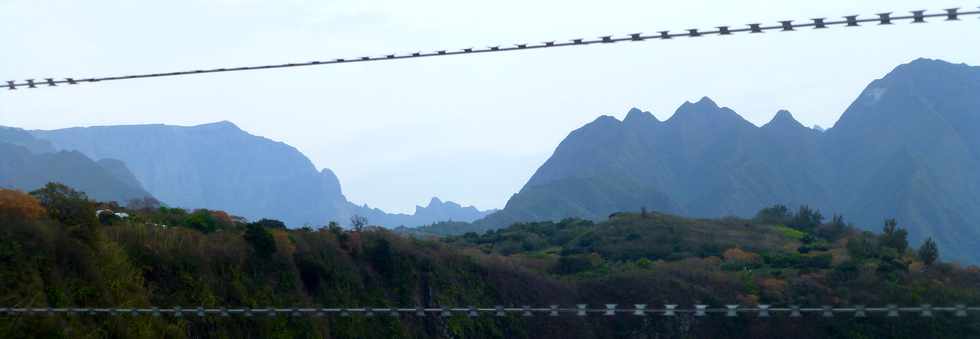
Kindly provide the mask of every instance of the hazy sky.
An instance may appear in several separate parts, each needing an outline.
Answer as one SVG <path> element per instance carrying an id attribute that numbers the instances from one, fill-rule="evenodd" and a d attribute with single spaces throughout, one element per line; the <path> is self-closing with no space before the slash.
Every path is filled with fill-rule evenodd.
<path id="1" fill-rule="evenodd" d="M 291 144 L 310 157 L 317 167 L 335 170 L 349 199 L 394 212 L 410 211 L 433 195 L 482 208 L 501 208 L 570 131 L 605 113 L 621 118 L 631 106 L 652 111 L 659 119 L 667 119 L 682 102 L 708 96 L 760 126 L 781 109 L 789 109 L 803 124 L 830 126 L 868 82 L 919 56 L 980 65 L 980 20 L 972 16 L 960 22 L 865 27 L 634 43 L 317 67 L 103 83 L 0 93 L 0 125 L 39 129 L 115 124 L 161 123 L 187 125 L 228 120 L 251 133 Z M 277 0 L 147 1 L 125 0 L 0 0 L 0 80 L 53 77 L 81 77 L 290 62 L 567 39 L 693 28 L 895 11 L 977 6 L 977 1 L 832 0 L 816 1 L 645 1 Z"/>

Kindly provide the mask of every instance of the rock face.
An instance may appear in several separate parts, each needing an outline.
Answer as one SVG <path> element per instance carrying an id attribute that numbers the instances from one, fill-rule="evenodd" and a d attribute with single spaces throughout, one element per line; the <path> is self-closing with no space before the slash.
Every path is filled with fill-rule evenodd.
<path id="1" fill-rule="evenodd" d="M 832 128 L 822 131 L 803 126 L 787 111 L 781 111 L 762 128 L 750 124 L 733 111 L 704 98 L 694 103 L 684 103 L 669 120 L 661 122 L 648 113 L 633 108 L 622 122 L 604 115 L 570 134 L 503 210 L 476 223 L 484 228 L 501 227 L 517 221 L 551 220 L 568 217 L 603 218 L 616 211 L 636 211 L 644 208 L 701 217 L 750 216 L 763 207 L 777 203 L 792 205 L 807 204 L 828 213 L 840 213 L 862 225 L 878 225 L 885 217 L 894 217 L 909 230 L 914 244 L 929 236 L 936 238 L 945 257 L 971 262 L 980 262 L 980 204 L 980 132 L 980 68 L 921 59 L 899 67 L 885 77 L 872 82 Z"/>
<path id="2" fill-rule="evenodd" d="M 113 159 L 103 159 L 97 162 L 76 151 L 56 151 L 48 142 L 36 139 L 25 131 L 13 128 L 0 127 L 0 187 L 25 191 L 35 190 L 50 182 L 59 182 L 84 192 L 91 198 L 102 201 L 116 201 L 123 204 L 132 199 L 138 199 L 151 196 L 135 179 L 133 175 L 121 161 Z"/>
<path id="3" fill-rule="evenodd" d="M 305 156 L 291 146 L 245 133 L 229 121 L 190 127 L 156 125 L 110 126 L 66 129 L 50 131 L 33 131 L 35 136 L 50 141 L 57 149 L 78 151 L 95 158 L 109 158 L 122 159 L 132 170 L 138 180 L 160 200 L 174 207 L 218 209 L 240 214 L 250 219 L 264 217 L 279 218 L 291 224 L 324 223 L 328 215 L 336 215 L 344 200 L 335 176 L 328 171 L 321 174 Z"/>
<path id="4" fill-rule="evenodd" d="M 354 214 L 365 216 L 373 224 L 388 226 L 415 226 L 444 220 L 439 218 L 459 218 L 454 220 L 473 221 L 486 215 L 473 208 L 464 208 L 454 203 L 441 203 L 421 209 L 422 215 L 388 214 L 380 210 L 350 203 L 343 194 L 337 176 L 329 169 L 317 170 L 311 161 L 292 146 L 250 134 L 227 121 L 190 127 L 158 125 L 107 126 L 43 131 L 32 131 L 33 135 L 50 143 L 54 149 L 78 151 L 93 158 L 109 158 L 120 159 L 131 168 L 136 180 L 141 183 L 160 200 L 170 205 L 187 208 L 205 208 L 225 210 L 251 219 L 274 218 L 282 220 L 291 226 L 322 225 L 333 220 L 345 225 Z M 111 169 L 119 164 L 107 164 Z"/>

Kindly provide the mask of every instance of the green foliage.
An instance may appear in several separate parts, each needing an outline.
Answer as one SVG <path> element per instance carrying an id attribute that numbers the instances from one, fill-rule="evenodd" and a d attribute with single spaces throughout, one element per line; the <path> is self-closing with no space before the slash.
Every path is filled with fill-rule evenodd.
<path id="1" fill-rule="evenodd" d="M 48 183 L 42 188 L 31 192 L 31 195 L 35 197 L 47 211 L 51 218 L 65 225 L 94 225 L 97 223 L 94 204 L 89 200 L 85 194 L 59 183 Z"/>
<path id="2" fill-rule="evenodd" d="M 776 228 L 784 237 L 795 240 L 802 240 L 807 234 L 799 230 L 781 225 L 775 225 Z"/>
<path id="3" fill-rule="evenodd" d="M 601 262 L 601 257 L 585 254 L 578 254 L 580 255 L 560 256 L 554 269 L 555 273 L 562 274 L 575 274 L 587 271 L 595 268 L 599 266 Z"/>
<path id="4" fill-rule="evenodd" d="M 208 210 L 201 209 L 193 212 L 187 217 L 186 222 L 187 227 L 195 229 L 205 233 L 210 233 L 216 231 L 218 228 L 218 223 Z"/>
<path id="5" fill-rule="evenodd" d="M 938 260 L 939 256 L 939 250 L 937 245 L 931 237 L 926 239 L 924 243 L 920 247 L 917 253 L 920 260 L 927 266 L 931 266 Z"/>
<path id="6" fill-rule="evenodd" d="M 765 208 L 759 211 L 754 218 L 756 222 L 768 224 L 787 224 L 792 220 L 792 216 L 788 209 L 785 205 L 777 204 L 770 207 Z"/>
<path id="7" fill-rule="evenodd" d="M 887 247 L 895 249 L 900 254 L 905 253 L 908 247 L 908 242 L 907 238 L 908 234 L 907 230 L 902 228 L 897 227 L 897 221 L 894 219 L 886 219 L 881 240 L 881 245 Z"/>
<path id="8" fill-rule="evenodd" d="M 808 232 L 815 230 L 821 223 L 823 221 L 823 217 L 819 211 L 812 209 L 805 205 L 801 205 L 792 219 L 788 224 L 791 227 Z"/>
<path id="9" fill-rule="evenodd" d="M 279 220 L 263 218 L 255 222 L 251 223 L 252 224 L 266 228 L 277 229 L 287 229 L 285 223 Z"/>
<path id="10" fill-rule="evenodd" d="M 846 245 L 846 248 L 850 256 L 858 260 L 865 259 L 870 259 L 880 257 L 880 253 L 878 241 L 871 232 L 865 232 L 858 236 L 850 239 L 849 239 Z"/>
<path id="11" fill-rule="evenodd" d="M 908 271 L 896 249 L 880 245 L 882 236 L 846 231 L 849 259 L 837 264 L 831 254 L 842 255 L 841 248 L 829 248 L 829 253 L 795 253 L 782 228 L 741 219 L 695 220 L 655 213 L 623 214 L 611 221 L 598 223 L 582 220 L 520 224 L 483 235 L 473 234 L 441 240 L 419 240 L 372 228 L 349 232 L 335 224 L 316 230 L 289 230 L 265 227 L 260 223 L 230 225 L 223 213 L 161 208 L 136 211 L 128 221 L 92 228 L 84 239 L 54 218 L 25 218 L 0 226 L 0 304 L 26 307 L 183 305 L 263 307 L 276 306 L 370 306 L 521 305 L 628 303 L 643 300 L 720 305 L 762 302 L 773 304 L 921 304 L 980 303 L 980 271 L 935 262 L 932 269 Z M 68 317 L 49 317 L 0 317 L 0 337 L 120 337 L 131 338 L 242 337 L 281 338 L 304 337 L 354 338 L 481 337 L 722 337 L 745 338 L 761 336 L 743 322 L 704 322 L 692 327 L 680 321 L 643 317 L 596 322 L 560 318 L 531 322 L 520 317 L 326 318 Z M 806 333 L 816 337 L 888 337 L 898 333 L 914 338 L 977 337 L 980 331 L 969 318 L 935 317 L 925 327 L 911 318 L 901 324 L 871 318 L 855 323 L 792 322 L 790 326 L 767 326 L 764 337 L 785 337 Z M 216 231 L 204 232 L 188 224 L 213 218 Z M 11 215 L 17 204 L 0 204 L 0 215 Z M 818 238 L 809 247 L 834 245 Z"/>
<path id="12" fill-rule="evenodd" d="M 805 255 L 797 253 L 783 253 L 778 252 L 774 253 L 764 253 L 762 256 L 766 265 L 775 268 L 791 268 L 804 270 L 827 269 L 831 267 L 832 260 L 832 256 L 828 254 L 810 255 Z"/>
<path id="13" fill-rule="evenodd" d="M 275 240 L 271 232 L 259 223 L 247 224 L 243 237 L 249 244 L 258 257 L 267 258 L 277 251 Z"/>
<path id="14" fill-rule="evenodd" d="M 832 241 L 836 241 L 846 234 L 847 230 L 850 228 L 844 221 L 843 215 L 833 215 L 832 220 L 829 224 L 821 225 L 817 228 L 815 234 L 819 237 Z"/>

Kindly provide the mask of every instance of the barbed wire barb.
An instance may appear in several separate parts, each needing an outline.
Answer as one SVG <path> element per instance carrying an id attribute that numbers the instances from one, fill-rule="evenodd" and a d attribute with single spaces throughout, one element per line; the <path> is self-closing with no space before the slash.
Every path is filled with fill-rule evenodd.
<path id="1" fill-rule="evenodd" d="M 690 308 L 679 308 L 677 304 L 666 304 L 661 308 L 650 308 L 648 304 L 632 304 L 633 308 L 619 308 L 619 304 L 605 304 L 597 308 L 590 308 L 588 304 L 577 304 L 572 307 L 563 307 L 557 303 L 542 307 L 524 305 L 517 307 L 506 307 L 500 304 L 489 307 L 470 306 L 460 307 L 408 307 L 404 308 L 363 306 L 351 307 L 312 307 L 306 306 L 279 308 L 273 307 L 258 308 L 242 307 L 207 307 L 202 306 L 187 308 L 181 306 L 133 308 L 102 308 L 0 307 L 0 317 L 31 316 L 126 316 L 133 317 L 142 316 L 183 318 L 188 315 L 199 318 L 208 317 L 243 317 L 250 318 L 256 316 L 277 317 L 323 317 L 332 315 L 342 317 L 360 316 L 371 317 L 383 314 L 399 318 L 402 314 L 424 317 L 430 314 L 442 317 L 462 316 L 471 317 L 488 316 L 505 317 L 510 314 L 522 317 L 534 317 L 540 315 L 555 317 L 564 315 L 581 317 L 600 315 L 605 317 L 622 316 L 653 316 L 676 317 L 680 315 L 699 317 L 710 317 L 716 313 L 724 317 L 737 317 L 741 314 L 753 315 L 758 318 L 782 317 L 799 318 L 812 314 L 825 318 L 835 318 L 837 314 L 857 318 L 866 318 L 877 315 L 889 318 L 908 316 L 926 317 L 949 316 L 960 318 L 980 314 L 980 307 L 970 307 L 964 304 L 949 306 L 935 306 L 928 304 L 905 306 L 890 304 L 880 307 L 870 307 L 863 305 L 843 306 L 823 305 L 816 307 L 793 305 L 778 307 L 766 304 L 745 306 L 736 304 L 729 304 L 718 307 L 702 304 L 694 305 Z"/>
<path id="2" fill-rule="evenodd" d="M 909 21 L 914 24 L 925 23 L 927 18 L 943 18 L 947 21 L 959 21 L 962 17 L 980 15 L 980 10 L 962 11 L 958 8 L 949 8 L 936 13 L 929 13 L 925 10 L 910 11 L 911 15 L 896 16 L 889 12 L 877 13 L 874 17 L 864 18 L 858 15 L 843 16 L 843 20 L 829 21 L 825 18 L 813 18 L 804 23 L 797 23 L 793 20 L 784 20 L 775 25 L 765 26 L 761 23 L 749 23 L 746 28 L 731 28 L 731 26 L 716 26 L 717 30 L 706 31 L 695 28 L 688 29 L 683 33 L 671 33 L 667 30 L 648 35 L 633 33 L 620 37 L 613 35 L 601 36 L 592 40 L 579 38 L 559 42 L 551 40 L 535 44 L 519 43 L 505 46 L 491 46 L 484 48 L 467 48 L 426 52 L 421 51 L 403 54 L 385 54 L 378 56 L 363 56 L 352 58 L 340 58 L 285 64 L 206 69 L 163 73 L 153 73 L 117 76 L 78 78 L 44 78 L 45 87 L 55 87 L 60 84 L 77 85 L 83 83 L 178 76 L 285 68 L 342 64 L 346 63 L 399 60 L 403 59 L 470 54 L 508 52 L 522 50 L 603 44 L 608 44 L 623 41 L 669 40 L 676 37 L 731 36 L 737 33 L 762 33 L 773 30 L 788 32 L 794 32 L 801 28 L 827 29 L 831 26 L 862 27 L 861 23 L 872 23 L 876 22 L 880 25 L 891 25 L 899 21 Z M 22 82 L 14 80 L 6 81 L 8 92 L 22 88 L 38 88 L 34 79 L 27 79 Z"/>

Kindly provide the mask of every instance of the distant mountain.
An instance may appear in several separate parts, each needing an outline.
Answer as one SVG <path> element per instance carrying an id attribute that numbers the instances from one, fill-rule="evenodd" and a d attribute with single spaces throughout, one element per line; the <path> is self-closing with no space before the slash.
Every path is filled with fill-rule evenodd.
<path id="1" fill-rule="evenodd" d="M 497 210 L 492 210 L 482 211 L 472 206 L 463 206 L 451 201 L 444 202 L 437 197 L 433 197 L 426 207 L 416 206 L 414 214 L 392 214 L 386 213 L 379 209 L 374 209 L 364 205 L 358 207 L 352 212 L 368 218 L 370 223 L 395 227 L 400 226 L 407 226 L 412 227 L 430 224 L 437 222 L 451 222 L 455 221 L 470 222 L 483 218 Z"/>
<path id="2" fill-rule="evenodd" d="M 915 243 L 930 235 L 936 238 L 947 257 L 978 263 L 980 257 L 980 158 L 980 90 L 980 67 L 950 64 L 942 61 L 921 59 L 898 67 L 885 77 L 870 84 L 833 127 L 824 131 L 804 127 L 787 111 L 781 111 L 763 127 L 756 127 L 728 108 L 720 107 L 708 98 L 681 105 L 670 119 L 662 122 L 649 113 L 633 108 L 623 121 L 604 115 L 570 134 L 503 210 L 473 224 L 476 229 L 499 228 L 518 221 L 554 220 L 569 217 L 601 219 L 614 212 L 648 209 L 701 217 L 750 216 L 762 207 L 778 203 L 792 205 L 807 204 L 828 213 L 841 213 L 862 225 L 878 225 L 885 217 L 895 217 L 909 229 Z"/>
<path id="3" fill-rule="evenodd" d="M 6 143 L 23 147 L 33 153 L 50 153 L 55 152 L 54 147 L 47 141 L 36 138 L 28 132 L 18 128 L 6 127 L 0 126 L 0 142 Z"/>
<path id="4" fill-rule="evenodd" d="M 292 146 L 247 133 L 230 122 L 226 121 L 190 127 L 161 125 L 106 126 L 31 132 L 38 138 L 49 142 L 55 149 L 76 150 L 93 158 L 118 158 L 131 168 L 136 179 L 159 199 L 171 205 L 188 208 L 207 208 L 225 210 L 250 219 L 267 218 L 281 219 L 291 226 L 321 225 L 333 220 L 345 225 L 354 214 L 366 216 L 371 224 L 390 226 L 416 226 L 443 220 L 473 221 L 487 215 L 471 207 L 466 208 L 451 202 L 443 203 L 436 198 L 427 208 L 419 208 L 416 215 L 394 214 L 349 202 L 343 194 L 337 176 L 329 169 L 317 170 L 311 161 Z"/>
<path id="5" fill-rule="evenodd" d="M 932 235 L 952 258 L 980 262 L 980 180 L 980 68 L 936 60 L 921 59 L 898 67 L 884 78 L 873 81 L 844 113 L 834 127 L 827 130 L 826 147 L 829 156 L 840 169 L 833 181 L 837 184 L 842 211 L 862 222 L 869 222 L 879 216 L 890 215 L 909 225 L 912 238 L 918 240 Z"/>
<path id="6" fill-rule="evenodd" d="M 0 127 L 0 187 L 29 191 L 37 189 L 50 182 L 60 182 L 84 192 L 91 198 L 102 201 L 116 201 L 123 205 L 130 200 L 151 196 L 133 176 L 123 162 L 113 159 L 103 159 L 96 162 L 79 152 L 71 151 L 58 152 L 46 141 L 36 139 L 25 131 L 13 128 Z"/>

